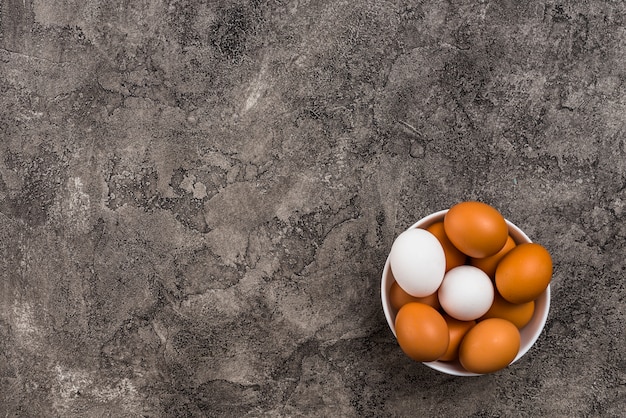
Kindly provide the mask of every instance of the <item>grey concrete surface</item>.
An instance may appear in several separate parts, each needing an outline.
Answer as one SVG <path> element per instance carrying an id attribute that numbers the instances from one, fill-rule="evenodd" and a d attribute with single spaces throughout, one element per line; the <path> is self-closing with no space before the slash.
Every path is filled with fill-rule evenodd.
<path id="1" fill-rule="evenodd" d="M 2 0 L 0 23 L 0 417 L 383 416 L 446 417 L 551 416 L 622 417 L 626 406 L 625 304 L 626 168 L 626 3 L 618 1 L 540 2 L 492 1 L 135 0 Z M 480 200 L 493 205 L 551 252 L 554 262 L 552 309 L 544 333 L 525 358 L 501 372 L 475 378 L 456 378 L 436 372 L 403 356 L 387 326 L 380 303 L 379 276 L 394 237 L 419 218 L 463 200 Z"/>

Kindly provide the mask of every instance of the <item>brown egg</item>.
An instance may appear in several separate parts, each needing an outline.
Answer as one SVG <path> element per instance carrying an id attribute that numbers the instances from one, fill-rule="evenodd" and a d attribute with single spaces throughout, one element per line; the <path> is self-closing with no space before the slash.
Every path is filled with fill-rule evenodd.
<path id="1" fill-rule="evenodd" d="M 397 312 L 401 307 L 407 303 L 412 302 L 418 302 L 426 304 L 438 310 L 441 306 L 439 302 L 437 292 L 425 297 L 415 297 L 410 295 L 406 292 L 394 281 L 389 291 L 389 297 L 390 303 L 393 309 Z"/>
<path id="2" fill-rule="evenodd" d="M 447 324 L 442 315 L 436 310 L 430 306 L 421 303 L 411 302 L 401 307 L 396 317 L 395 323 L 397 340 L 401 348 L 407 356 L 414 360 L 422 362 L 435 361 L 445 353 L 448 347 L 449 341 L 449 336 Z"/>
<path id="3" fill-rule="evenodd" d="M 505 244 L 503 248 L 497 253 L 491 256 L 483 258 L 470 258 L 470 265 L 474 266 L 480 269 L 486 273 L 490 278 L 494 279 L 497 265 L 506 254 L 516 246 L 516 245 L 512 237 L 508 236 Z"/>
<path id="4" fill-rule="evenodd" d="M 497 267 L 495 277 L 495 281 L 497 289 L 501 296 L 509 302 L 518 304 L 529 302 L 536 299 L 548 286 L 552 277 L 553 267 L 550 255 L 544 247 L 535 243 L 525 243 L 519 245 L 508 253 L 500 262 Z"/>
<path id="5" fill-rule="evenodd" d="M 502 249 L 506 242 L 508 235 L 508 228 L 505 219 L 496 209 L 482 202 L 469 201 L 456 204 L 450 208 L 444 218 L 444 228 L 447 236 L 454 246 L 462 252 L 473 258 L 482 258 L 492 256 Z"/>
<path id="6" fill-rule="evenodd" d="M 521 338 L 518 328 L 509 321 L 499 318 L 490 318 L 478 323 L 474 327 L 469 330 L 463 339 L 459 348 L 459 360 L 462 366 L 468 371 L 481 374 L 494 372 L 508 366 L 516 357 L 520 347 Z"/>
<path id="7" fill-rule="evenodd" d="M 437 222 L 426 229 L 433 234 L 440 242 L 444 250 L 446 262 L 446 266 L 445 270 L 446 272 L 455 267 L 465 264 L 467 256 L 455 247 L 446 236 L 443 222 Z"/>
<path id="8" fill-rule="evenodd" d="M 458 355 L 458 349 L 461 342 L 466 333 L 476 324 L 476 321 L 460 321 L 446 314 L 444 318 L 448 326 L 449 334 L 449 343 L 448 348 L 445 354 L 438 359 L 441 361 L 453 361 L 457 359 Z"/>
<path id="9" fill-rule="evenodd" d="M 512 323 L 519 329 L 523 328 L 532 318 L 535 306 L 535 301 L 519 304 L 514 304 L 507 301 L 496 292 L 493 304 L 492 305 L 488 312 L 479 319 L 480 320 L 491 318 L 500 318 L 508 320 Z"/>

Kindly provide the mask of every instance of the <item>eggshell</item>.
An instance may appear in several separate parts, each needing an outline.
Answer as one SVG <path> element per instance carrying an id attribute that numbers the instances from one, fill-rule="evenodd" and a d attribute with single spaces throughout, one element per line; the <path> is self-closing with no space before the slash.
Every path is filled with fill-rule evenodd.
<path id="1" fill-rule="evenodd" d="M 446 272 L 457 266 L 464 265 L 467 259 L 467 256 L 455 247 L 450 241 L 445 232 L 443 222 L 437 222 L 428 227 L 427 230 L 437 237 L 441 244 L 445 254 L 446 262 Z"/>
<path id="2" fill-rule="evenodd" d="M 396 334 L 398 343 L 407 356 L 417 361 L 424 362 L 435 361 L 445 353 L 448 347 L 449 341 L 449 336 L 447 324 L 442 315 L 432 307 L 421 303 L 411 302 L 400 308 L 395 320 Z"/>
<path id="3" fill-rule="evenodd" d="M 479 318 L 487 312 L 493 303 L 494 295 L 493 285 L 489 277 L 481 270 L 472 266 L 465 265 L 454 268 L 445 275 L 442 283 L 438 291 L 439 302 L 446 313 L 455 318 L 462 321 L 469 321 Z"/>
<path id="4" fill-rule="evenodd" d="M 440 285 L 445 273 L 446 260 L 444 251 L 438 239 L 431 233 L 423 229 L 414 228 L 405 231 L 396 238 L 390 251 L 389 258 L 391 269 L 396 280 L 403 290 L 412 296 L 423 297 L 433 294 Z"/>
<path id="5" fill-rule="evenodd" d="M 499 318 L 490 318 L 478 323 L 467 332 L 460 345 L 459 350 L 459 360 L 462 366 L 468 371 L 481 374 L 494 372 L 508 366 L 515 358 L 519 350 L 521 340 L 519 331 L 517 327 L 509 321 Z"/>
<path id="6" fill-rule="evenodd" d="M 492 305 L 485 315 L 480 318 L 480 320 L 491 318 L 500 318 L 505 319 L 511 322 L 519 329 L 523 328 L 527 324 L 529 323 L 533 315 L 535 307 L 535 301 L 519 304 L 514 304 L 507 301 L 500 295 L 496 292 L 493 304 Z"/>
<path id="7" fill-rule="evenodd" d="M 505 220 L 498 210 L 482 202 L 469 201 L 459 203 L 450 208 L 444 218 L 444 228 L 447 236 L 454 246 L 467 255 L 476 258 L 482 258 L 494 255 L 505 245 L 508 235 L 508 228 Z"/>
<path id="8" fill-rule="evenodd" d="M 470 265 L 480 268 L 483 271 L 491 278 L 495 278 L 495 272 L 498 264 L 505 255 L 516 246 L 515 242 L 512 237 L 508 236 L 505 244 L 501 250 L 497 253 L 491 256 L 483 258 L 470 258 Z"/>
<path id="9" fill-rule="evenodd" d="M 446 353 L 437 360 L 442 361 L 453 361 L 457 359 L 458 355 L 458 349 L 463 338 L 466 334 L 476 323 L 476 321 L 460 321 L 448 315 L 444 315 L 444 318 L 448 326 L 449 334 L 449 344 Z"/>
<path id="10" fill-rule="evenodd" d="M 399 286 L 397 282 L 393 282 L 390 288 L 389 293 L 389 299 L 392 307 L 396 312 L 404 305 L 410 302 L 418 302 L 426 304 L 436 309 L 440 309 L 440 305 L 438 299 L 437 292 L 425 297 L 416 297 L 412 296 L 407 293 Z"/>
<path id="11" fill-rule="evenodd" d="M 519 304 L 529 302 L 537 298 L 541 293 L 545 291 L 551 280 L 553 269 L 552 260 L 548 251 L 542 245 L 535 243 L 525 243 L 519 245 L 508 253 L 499 263 L 496 270 L 495 279 L 496 287 L 503 298 L 510 302 Z"/>

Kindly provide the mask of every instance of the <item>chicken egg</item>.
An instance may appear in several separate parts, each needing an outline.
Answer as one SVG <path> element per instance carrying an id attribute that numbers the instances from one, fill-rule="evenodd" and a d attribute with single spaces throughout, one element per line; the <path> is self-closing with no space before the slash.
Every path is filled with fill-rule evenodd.
<path id="1" fill-rule="evenodd" d="M 445 353 L 448 347 L 449 341 L 449 336 L 447 324 L 442 315 L 432 307 L 421 303 L 411 302 L 400 308 L 395 320 L 396 335 L 398 343 L 407 356 L 414 360 L 422 362 L 435 361 Z"/>
<path id="2" fill-rule="evenodd" d="M 476 323 L 476 321 L 460 321 L 448 315 L 444 315 L 444 318 L 448 326 L 449 334 L 449 343 L 447 351 L 439 359 L 439 361 L 453 361 L 457 359 L 458 355 L 458 349 L 462 340 L 465 335 Z"/>
<path id="3" fill-rule="evenodd" d="M 432 294 L 424 297 L 416 297 L 412 296 L 407 293 L 399 286 L 397 282 L 393 282 L 390 288 L 389 293 L 389 299 L 392 307 L 396 312 L 404 305 L 410 302 L 418 302 L 426 304 L 436 309 L 440 309 L 440 305 L 438 300 L 437 291 Z"/>
<path id="4" fill-rule="evenodd" d="M 481 202 L 471 201 L 465 201 L 451 207 L 444 217 L 444 228 L 447 236 L 455 247 L 469 256 L 475 258 L 483 258 L 496 254 L 505 245 L 508 235 L 508 227 L 504 218 L 499 211 L 491 206 Z"/>
<path id="5" fill-rule="evenodd" d="M 519 304 L 514 304 L 507 301 L 497 292 L 496 292 L 493 304 L 487 312 L 479 319 L 498 318 L 506 319 L 511 322 L 519 329 L 523 328 L 532 318 L 535 306 L 535 301 Z"/>
<path id="6" fill-rule="evenodd" d="M 438 239 L 431 233 L 423 229 L 414 228 L 405 231 L 398 236 L 392 245 L 389 256 L 390 267 L 396 280 L 402 289 L 411 296 L 424 297 L 435 293 L 442 282 L 445 272 L 446 262 L 444 250 Z"/>
<path id="7" fill-rule="evenodd" d="M 520 347 L 521 339 L 518 328 L 513 324 L 505 319 L 497 318 L 491 318 L 480 322 L 470 329 L 464 337 L 459 348 L 459 360 L 462 366 L 468 371 L 481 374 L 494 372 L 508 366 L 516 357 Z"/>
<path id="8" fill-rule="evenodd" d="M 455 247 L 450 241 L 445 232 L 443 222 L 437 222 L 425 229 L 435 235 L 440 242 L 444 251 L 446 260 L 446 272 L 455 267 L 465 264 L 467 256 Z"/>
<path id="9" fill-rule="evenodd" d="M 547 250 L 539 244 L 535 243 L 525 243 L 519 245 L 509 252 L 505 256 L 499 263 L 496 270 L 495 279 L 496 287 L 503 298 L 510 302 L 519 304 L 529 302 L 536 299 L 548 286 L 551 280 L 553 269 L 551 257 Z"/>
<path id="10" fill-rule="evenodd" d="M 477 267 L 484 271 L 490 278 L 494 278 L 496 269 L 498 264 L 505 255 L 516 246 L 516 245 L 512 237 L 508 236 L 508 237 L 504 246 L 499 252 L 491 256 L 483 258 L 470 258 L 470 265 Z"/>
<path id="11" fill-rule="evenodd" d="M 468 321 L 476 319 L 480 317 L 486 313 L 492 305 L 494 297 L 494 290 L 493 285 L 489 277 L 481 270 L 473 266 L 466 265 L 455 268 L 446 273 L 438 292 L 439 302 L 446 313 L 455 318 L 462 321 Z"/>

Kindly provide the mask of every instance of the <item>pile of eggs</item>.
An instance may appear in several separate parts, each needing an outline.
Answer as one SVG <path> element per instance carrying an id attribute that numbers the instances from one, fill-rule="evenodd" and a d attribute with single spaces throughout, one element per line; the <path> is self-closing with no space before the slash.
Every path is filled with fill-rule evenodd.
<path id="1" fill-rule="evenodd" d="M 457 204 L 447 211 L 442 222 L 436 222 L 425 229 L 412 228 L 399 235 L 392 245 L 388 261 L 393 280 L 388 292 L 389 302 L 395 313 L 395 332 L 399 346 L 408 357 L 421 362 L 458 362 L 465 371 L 478 374 L 491 373 L 508 366 L 516 357 L 520 349 L 520 332 L 529 322 L 533 316 L 537 299 L 548 288 L 552 275 L 552 261 L 547 249 L 536 243 L 516 243 L 510 235 L 506 221 L 499 211 L 485 203 L 470 201 Z"/>

